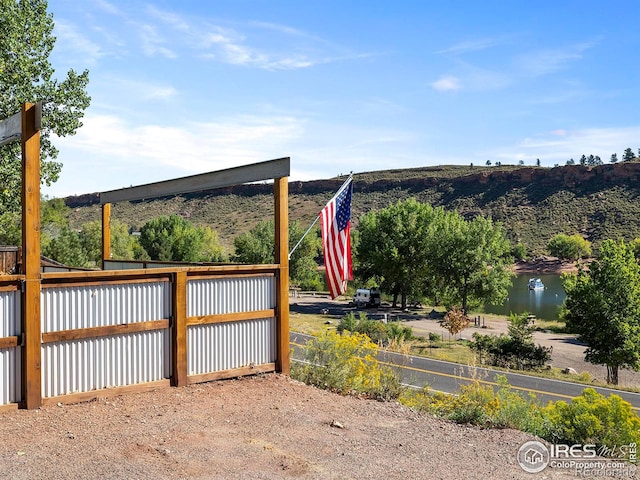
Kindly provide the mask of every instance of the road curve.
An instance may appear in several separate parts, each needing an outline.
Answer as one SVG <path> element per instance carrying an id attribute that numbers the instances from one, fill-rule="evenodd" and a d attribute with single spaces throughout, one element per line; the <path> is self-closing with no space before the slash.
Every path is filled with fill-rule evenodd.
<path id="1" fill-rule="evenodd" d="M 525 395 L 532 393 L 543 403 L 560 400 L 568 401 L 581 394 L 588 385 L 569 382 L 489 369 L 480 367 L 471 367 L 449 362 L 421 357 L 381 351 L 378 356 L 379 361 L 392 367 L 397 371 L 403 383 L 420 388 L 428 384 L 434 390 L 452 394 L 458 393 L 461 385 L 468 384 L 476 380 L 483 384 L 497 386 L 495 375 L 505 375 L 511 388 Z M 613 394 L 618 395 L 630 403 L 636 412 L 640 411 L 640 394 L 607 388 L 599 387 L 592 387 L 597 391 L 606 396 Z M 302 350 L 307 341 L 313 336 L 295 332 L 290 332 L 290 341 L 293 348 L 293 358 L 299 360 L 303 358 Z"/>

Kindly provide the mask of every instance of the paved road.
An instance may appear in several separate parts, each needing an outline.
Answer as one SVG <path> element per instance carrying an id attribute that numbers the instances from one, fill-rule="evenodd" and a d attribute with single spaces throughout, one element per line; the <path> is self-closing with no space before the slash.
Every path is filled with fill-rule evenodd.
<path id="1" fill-rule="evenodd" d="M 579 396 L 587 386 L 582 384 L 543 378 L 476 367 L 469 367 L 454 363 L 414 356 L 405 355 L 388 352 L 380 352 L 379 357 L 380 361 L 388 364 L 398 371 L 403 383 L 421 388 L 427 384 L 434 390 L 450 393 L 458 393 L 460 385 L 471 383 L 477 379 L 480 383 L 496 386 L 494 379 L 496 374 L 505 375 L 511 388 L 525 394 L 534 393 L 541 402 L 563 400 L 567 401 L 574 397 Z M 597 391 L 606 396 L 614 393 L 631 403 L 635 411 L 640 411 L 640 394 L 598 387 L 594 387 Z M 291 332 L 290 339 L 294 352 L 293 359 L 303 359 L 302 349 L 311 336 L 301 333 Z"/>

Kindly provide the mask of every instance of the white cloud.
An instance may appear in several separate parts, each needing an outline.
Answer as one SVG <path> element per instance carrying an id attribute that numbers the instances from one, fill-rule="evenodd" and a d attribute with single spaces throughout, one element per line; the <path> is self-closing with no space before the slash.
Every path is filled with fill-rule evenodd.
<path id="1" fill-rule="evenodd" d="M 65 56 L 65 60 L 69 61 L 69 57 L 73 57 L 73 61 L 81 60 L 84 65 L 92 65 L 105 54 L 101 46 L 91 41 L 84 35 L 80 31 L 76 26 L 63 20 L 56 20 L 54 32 L 57 38 L 57 46 L 62 54 Z"/>
<path id="2" fill-rule="evenodd" d="M 158 20 L 165 26 L 181 35 L 174 36 L 176 49 L 184 45 L 197 52 L 198 58 L 231 64 L 269 70 L 288 70 L 308 68 L 316 65 L 363 58 L 371 55 L 354 53 L 301 30 L 292 27 L 265 22 L 250 21 L 234 28 L 212 23 L 206 19 L 194 19 L 154 7 L 148 7 L 147 10 L 154 19 Z M 169 57 L 174 53 L 157 40 L 159 27 L 153 28 L 148 23 L 144 40 L 147 52 L 154 54 L 159 53 Z M 257 30 L 270 30 L 266 37 Z"/>
<path id="3" fill-rule="evenodd" d="M 94 0 L 95 3 L 99 8 L 108 13 L 114 15 L 122 16 L 123 14 L 121 10 L 111 3 L 105 0 Z"/>
<path id="4" fill-rule="evenodd" d="M 459 55 L 464 53 L 484 50 L 495 46 L 501 43 L 501 40 L 488 38 L 486 39 L 482 39 L 463 41 L 441 50 L 435 52 L 436 54 L 447 55 Z"/>
<path id="5" fill-rule="evenodd" d="M 152 5 L 147 5 L 147 11 L 153 16 L 175 29 L 184 32 L 189 32 L 192 27 L 183 17 L 177 14 L 163 10 L 161 10 L 156 7 Z"/>
<path id="6" fill-rule="evenodd" d="M 515 60 L 515 64 L 519 69 L 532 75 L 539 76 L 553 73 L 568 67 L 570 63 L 574 62 L 581 59 L 586 51 L 594 47 L 597 42 L 586 42 L 561 48 L 553 49 L 539 50 L 518 56 Z"/>
<path id="7" fill-rule="evenodd" d="M 158 33 L 158 29 L 156 26 L 149 24 L 138 24 L 137 27 L 138 34 L 142 44 L 142 49 L 144 54 L 150 56 L 160 55 L 172 60 L 177 57 L 176 53 L 172 50 L 164 46 L 166 40 Z"/>
<path id="8" fill-rule="evenodd" d="M 120 77 L 110 77 L 105 81 L 109 86 L 111 93 L 114 97 L 121 98 L 125 96 L 129 98 L 133 98 L 137 101 L 141 100 L 145 101 L 152 100 L 165 100 L 173 98 L 180 95 L 176 88 L 170 85 L 151 82 Z"/>
<path id="9" fill-rule="evenodd" d="M 431 84 L 432 88 L 438 91 L 451 91 L 458 90 L 462 87 L 460 85 L 460 81 L 457 77 L 451 76 L 444 76 L 439 79 Z"/>
<path id="10" fill-rule="evenodd" d="M 301 135 L 304 129 L 301 121 L 291 117 L 271 117 L 241 116 L 228 119 L 224 122 L 193 122 L 178 126 L 154 125 L 135 125 L 116 115 L 89 115 L 83 119 L 84 125 L 74 137 L 68 137 L 57 140 L 62 152 L 74 150 L 77 155 L 84 153 L 108 159 L 103 170 L 105 180 L 109 180 L 109 168 L 117 169 L 120 164 L 134 164 L 138 167 L 172 167 L 179 171 L 190 173 L 209 171 L 285 156 L 290 144 Z M 109 185 L 104 188 L 118 188 L 123 185 Z"/>

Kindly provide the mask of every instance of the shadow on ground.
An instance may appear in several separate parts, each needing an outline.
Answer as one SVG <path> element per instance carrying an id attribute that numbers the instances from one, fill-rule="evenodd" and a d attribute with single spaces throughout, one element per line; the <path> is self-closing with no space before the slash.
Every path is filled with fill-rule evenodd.
<path id="1" fill-rule="evenodd" d="M 330 299 L 321 297 L 300 297 L 295 299 L 291 299 L 290 306 L 290 312 L 304 314 L 310 314 L 323 315 L 340 319 L 347 314 L 351 312 L 358 316 L 360 311 L 366 313 L 369 319 L 383 319 L 386 314 L 388 321 L 415 321 L 429 319 L 442 319 L 442 315 L 436 312 L 425 312 L 424 310 L 416 309 L 401 310 L 400 308 L 393 308 L 388 304 L 384 304 L 377 308 L 357 308 L 353 303 L 331 301 Z"/>

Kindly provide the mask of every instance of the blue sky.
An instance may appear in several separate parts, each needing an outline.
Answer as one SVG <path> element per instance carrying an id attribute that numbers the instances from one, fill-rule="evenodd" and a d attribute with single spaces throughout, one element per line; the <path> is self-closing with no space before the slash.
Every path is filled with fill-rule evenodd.
<path id="1" fill-rule="evenodd" d="M 606 161 L 630 146 L 637 155 L 640 144 L 640 91 L 637 78 L 640 36 L 636 35 L 640 4 L 637 0 L 525 1 L 233 0 L 140 1 L 136 0 L 49 0 L 49 10 L 54 16 L 57 44 L 50 59 L 61 77 L 69 68 L 90 70 L 89 92 L 93 101 L 76 136 L 56 140 L 64 167 L 59 181 L 42 192 L 53 197 L 108 190 L 232 167 L 287 156 L 291 157 L 291 181 L 329 178 L 342 173 L 438 165 L 494 162 L 535 164 L 537 158 L 547 167 L 594 153 Z"/>

